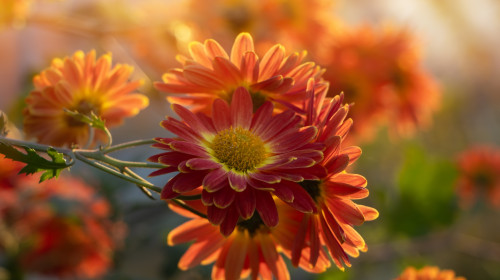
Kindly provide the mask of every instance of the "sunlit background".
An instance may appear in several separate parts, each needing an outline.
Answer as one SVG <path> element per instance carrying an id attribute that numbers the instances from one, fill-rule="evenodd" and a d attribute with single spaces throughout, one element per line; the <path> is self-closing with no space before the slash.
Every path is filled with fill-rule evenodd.
<path id="1" fill-rule="evenodd" d="M 468 279 L 500 279 L 500 198 L 494 196 L 500 192 L 500 169 L 493 169 L 486 183 L 474 181 L 477 197 L 459 187 L 463 170 L 459 162 L 466 151 L 478 146 L 490 146 L 492 157 L 500 148 L 500 2 L 495 0 L 397 1 L 259 0 L 108 0 L 104 1 L 48 0 L 0 0 L 0 109 L 22 131 L 24 99 L 33 88 L 32 77 L 48 66 L 53 58 L 70 56 L 77 50 L 89 51 L 93 49 L 99 54 L 112 53 L 114 63 L 125 63 L 134 66 L 133 78 L 145 80 L 139 91 L 151 99 L 149 108 L 112 131 L 115 143 L 168 135 L 158 124 L 164 117 L 173 114 L 164 94 L 157 91 L 152 84 L 171 68 L 181 66 L 175 59 L 177 53 L 186 54 L 189 41 L 215 38 L 228 50 L 239 31 L 248 31 L 253 35 L 258 51 L 280 42 L 289 52 L 307 50 L 309 59 L 326 68 L 325 78 L 330 81 L 331 96 L 344 92 L 347 101 L 354 103 L 350 116 L 355 123 L 349 142 L 362 147 L 363 153 L 351 171 L 367 177 L 370 196 L 361 203 L 378 209 L 381 217 L 356 228 L 365 239 L 369 249 L 352 260 L 352 267 L 341 273 L 335 266 L 319 276 L 290 267 L 291 279 L 394 279 L 409 265 L 419 267 L 430 265 L 452 270 Z M 79 164 L 71 169 L 72 174 L 80 177 L 110 203 L 110 220 L 123 225 L 120 233 L 123 237 L 106 272 L 97 279 L 208 279 L 212 266 L 202 266 L 186 271 L 179 270 L 176 263 L 189 245 L 170 247 L 166 244 L 167 233 L 185 220 L 168 209 L 163 201 L 151 201 L 136 188 L 103 173 Z M 144 160 L 155 152 L 145 147 L 122 155 L 130 160 Z M 9 279 L 9 271 L 0 245 L 0 279 Z M 28 272 L 25 279 L 60 279 Z M 166 178 L 153 178 L 152 182 L 162 187 Z"/>

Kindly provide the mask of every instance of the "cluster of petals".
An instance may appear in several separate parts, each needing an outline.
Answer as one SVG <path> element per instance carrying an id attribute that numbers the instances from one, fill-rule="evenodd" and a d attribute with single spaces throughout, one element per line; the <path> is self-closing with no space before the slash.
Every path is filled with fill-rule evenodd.
<path id="1" fill-rule="evenodd" d="M 455 276 L 455 272 L 451 270 L 441 270 L 437 267 L 431 266 L 426 266 L 420 269 L 417 269 L 413 267 L 407 267 L 399 277 L 394 280 L 467 280 L 463 277 L 459 277 Z"/>
<path id="2" fill-rule="evenodd" d="M 299 126 L 300 118 L 289 110 L 273 115 L 273 105 L 269 102 L 264 103 L 254 114 L 251 96 L 245 88 L 241 87 L 236 90 L 230 105 L 220 98 L 214 101 L 212 119 L 201 113 L 196 114 L 177 104 L 172 105 L 173 110 L 179 115 L 182 121 L 170 117 L 162 122 L 163 127 L 179 137 L 173 138 L 157 138 L 157 143 L 153 146 L 167 151 L 153 156 L 149 160 L 167 165 L 152 173 L 153 176 L 176 172 L 180 172 L 169 180 L 164 187 L 161 195 L 162 199 L 171 199 L 202 186 L 201 200 L 208 208 L 208 218 L 214 225 L 220 225 L 221 232 L 227 236 L 232 232 L 240 218 L 245 220 L 251 218 L 255 211 L 259 213 L 265 225 L 271 227 L 278 225 L 278 213 L 272 196 L 273 194 L 302 212 L 314 212 L 314 203 L 304 189 L 297 183 L 306 180 L 317 180 L 324 175 L 324 169 L 315 163 L 322 160 L 322 144 L 309 142 L 316 136 L 316 129 L 311 126 Z M 254 143 L 236 139 L 225 143 L 220 143 L 215 140 L 228 132 L 237 137 L 252 138 Z M 257 159 L 252 166 L 247 166 L 245 170 L 239 169 L 224 161 L 225 156 L 234 157 L 234 161 L 245 163 Z M 221 156 L 216 152 L 220 148 L 225 148 L 227 154 Z M 257 146 L 249 148 L 244 146 L 253 143 Z M 260 149 L 261 153 L 253 152 Z"/>
<path id="3" fill-rule="evenodd" d="M 432 114 L 438 108 L 440 96 L 437 84 L 421 66 L 420 54 L 409 31 L 392 28 L 387 28 L 380 32 L 367 26 L 351 29 L 345 28 L 336 35 L 334 43 L 321 54 L 317 54 L 327 69 L 323 77 L 330 82 L 330 97 L 344 91 L 347 102 L 356 104 L 352 107 L 351 116 L 357 121 L 353 132 L 361 138 L 369 138 L 374 132 L 373 128 L 380 124 L 390 124 L 391 133 L 403 135 L 411 134 L 418 128 L 424 127 L 430 123 Z"/>
<path id="4" fill-rule="evenodd" d="M 457 190 L 463 206 L 468 207 L 472 205 L 479 195 L 483 194 L 493 207 L 500 208 L 500 148 L 488 145 L 477 145 L 470 148 L 460 154 L 458 160 L 459 177 L 457 181 Z"/>
<path id="5" fill-rule="evenodd" d="M 27 106 L 24 110 L 24 130 L 28 138 L 36 138 L 40 143 L 57 146 L 82 146 L 89 142 L 106 141 L 106 135 L 102 130 L 97 130 L 93 139 L 89 139 L 92 135 L 87 124 L 69 115 L 67 111 L 73 111 L 90 117 L 92 113 L 104 120 L 107 127 L 119 126 L 125 117 L 135 116 L 142 109 L 148 106 L 148 98 L 140 94 L 132 93 L 142 83 L 138 81 L 128 82 L 133 69 L 131 66 L 119 64 L 112 67 L 112 61 L 110 53 L 103 55 L 96 60 L 96 54 L 94 50 L 85 54 L 81 51 L 76 51 L 73 56 L 62 59 L 57 58 L 53 60 L 51 66 L 33 78 L 35 88 L 28 96 L 25 101 Z"/>
<path id="6" fill-rule="evenodd" d="M 317 260 L 325 245 L 336 266 L 343 270 L 345 265 L 351 266 L 348 255 L 356 258 L 360 251 L 366 251 L 367 247 L 362 237 L 353 227 L 378 218 L 378 210 L 362 205 L 356 204 L 352 200 L 366 198 L 370 192 L 366 189 L 367 181 L 362 175 L 347 173 L 346 168 L 358 159 L 361 154 L 361 149 L 355 146 L 341 147 L 352 124 L 352 120 L 346 118 L 350 105 L 342 105 L 343 95 L 325 99 L 326 91 L 315 94 L 310 93 L 311 99 L 304 107 L 305 117 L 304 123 L 314 125 L 319 130 L 315 142 L 325 144 L 324 156 L 320 165 L 326 169 L 326 175 L 318 181 L 305 181 L 300 183 L 314 199 L 317 209 L 314 213 L 303 214 L 301 225 L 295 236 L 291 259 L 293 265 L 297 266 L 302 258 L 307 260 L 312 268 L 316 266 Z M 305 245 L 310 247 L 309 251 L 302 250 Z M 313 87 L 309 86 L 311 92 Z"/>
<path id="7" fill-rule="evenodd" d="M 162 82 L 156 82 L 155 87 L 159 90 L 171 94 L 168 98 L 170 102 L 189 106 L 193 112 L 202 112 L 210 114 L 212 109 L 211 105 L 216 99 L 221 98 L 229 102 L 237 88 L 244 87 L 251 93 L 255 109 L 259 107 L 266 101 L 271 101 L 282 106 L 282 104 L 292 104 L 305 100 L 305 89 L 308 80 L 312 78 L 320 82 L 323 70 L 312 62 L 303 62 L 306 52 L 294 53 L 287 56 L 284 47 L 278 44 L 273 46 L 260 58 L 255 51 L 253 39 L 250 34 L 243 32 L 236 37 L 229 56 L 218 42 L 212 39 L 207 40 L 203 43 L 193 41 L 189 46 L 190 57 L 178 56 L 178 60 L 183 64 L 183 68 L 175 68 L 164 74 Z"/>
<path id="8" fill-rule="evenodd" d="M 56 180 L 45 181 L 39 184 L 37 176 L 26 176 L 17 174 L 23 165 L 4 158 L 0 158 L 0 226 L 2 233 L 0 240 L 0 253 L 8 252 L 15 247 L 17 251 L 16 260 L 24 271 L 58 277 L 96 278 L 104 275 L 112 264 L 113 253 L 123 238 L 124 229 L 122 223 L 110 221 L 109 204 L 103 199 L 97 196 L 92 188 L 76 178 L 62 176 Z"/>
<path id="9" fill-rule="evenodd" d="M 291 279 L 284 258 L 278 253 L 282 252 L 289 255 L 290 247 L 293 242 L 293 233 L 300 224 L 295 213 L 300 213 L 288 205 L 278 200 L 277 202 L 280 216 L 280 224 L 273 228 L 266 227 L 256 214 L 248 224 L 240 223 L 237 229 L 227 237 L 221 235 L 217 227 L 211 224 L 205 219 L 170 203 L 171 208 L 178 213 L 191 219 L 171 231 L 168 236 L 168 242 L 170 246 L 188 242 L 193 242 L 190 247 L 180 259 L 179 264 L 180 269 L 186 270 L 201 264 L 209 264 L 215 262 L 212 271 L 212 279 L 225 279 L 234 280 L 250 277 L 250 279 Z M 319 262 L 321 269 L 311 270 L 315 272 L 322 272 L 330 265 L 327 256 L 322 254 Z M 191 201 L 187 204 L 205 214 L 207 208 L 198 201 Z"/>

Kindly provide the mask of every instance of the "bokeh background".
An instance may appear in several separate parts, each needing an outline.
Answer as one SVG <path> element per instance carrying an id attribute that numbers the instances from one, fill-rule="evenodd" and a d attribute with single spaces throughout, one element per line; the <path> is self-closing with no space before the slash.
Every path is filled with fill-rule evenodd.
<path id="1" fill-rule="evenodd" d="M 345 40 L 345 34 L 351 34 L 351 45 L 362 44 L 367 34 L 356 30 L 369 30 L 376 39 L 386 30 L 404 30 L 403 45 L 409 44 L 415 65 L 432 83 L 433 87 L 411 93 L 414 103 L 423 108 L 416 111 L 417 117 L 426 119 L 408 130 L 398 128 L 398 115 L 383 116 L 389 110 L 378 112 L 375 122 L 366 122 L 361 112 L 353 115 L 354 129 L 350 141 L 362 148 L 363 154 L 351 171 L 368 178 L 369 198 L 360 202 L 378 209 L 380 217 L 357 228 L 367 242 L 369 250 L 352 261 L 354 265 L 343 273 L 334 268 L 321 275 L 308 274 L 299 269 L 290 268 L 292 279 L 395 279 L 407 265 L 418 266 L 433 265 L 452 270 L 468 279 L 500 279 L 500 207 L 491 202 L 485 189 L 479 190 L 480 196 L 466 205 L 456 189 L 460 174 L 458 158 L 465 151 L 480 144 L 500 148 L 500 2 L 493 0 L 415 1 L 379 0 L 252 1 L 240 0 L 121 0 L 93 1 L 59 0 L 9 1 L 1 0 L 0 5 L 0 108 L 18 128 L 22 129 L 22 111 L 24 99 L 33 87 L 32 77 L 48 66 L 53 58 L 69 56 L 77 50 L 88 51 L 94 49 L 100 54 L 112 52 L 114 63 L 125 63 L 135 66 L 134 77 L 146 81 L 140 90 L 152 100 L 149 108 L 112 131 L 115 143 L 167 135 L 158 123 L 166 116 L 173 115 L 164 94 L 155 90 L 151 84 L 170 68 L 180 66 L 175 60 L 177 53 L 186 53 L 188 41 L 215 38 L 228 50 L 239 31 L 250 31 L 261 48 L 280 42 L 290 51 L 308 50 L 308 58 L 336 73 L 330 76 L 331 87 L 344 91 L 349 101 L 350 87 L 342 88 L 342 69 L 327 56 Z M 209 277 L 211 265 L 186 271 L 177 270 L 177 262 L 188 246 L 169 247 L 166 243 L 166 234 L 184 220 L 171 212 L 162 201 L 148 199 L 135 187 L 79 163 L 70 170 L 72 174 L 82 178 L 110 202 L 114 221 L 124 221 L 127 229 L 123 246 L 117 249 L 111 266 L 103 279 L 205 279 Z M 386 50 L 383 57 L 368 51 L 379 46 L 375 43 L 364 48 L 366 57 L 359 53 L 360 63 L 371 68 L 395 58 L 390 50 Z M 142 161 L 156 152 L 146 147 L 118 155 L 125 159 Z M 366 82 L 362 70 L 350 86 Z M 26 279 L 59 279 L 29 273 Z M 27 6 L 12 13 L 9 8 L 22 2 Z M 152 182 L 162 187 L 166 178 L 153 178 Z M 355 128 L 365 122 L 369 132 Z M 359 92 L 354 107 L 364 101 Z M 366 97 L 367 111 L 375 105 Z M 435 91 L 431 99 L 425 91 Z"/>

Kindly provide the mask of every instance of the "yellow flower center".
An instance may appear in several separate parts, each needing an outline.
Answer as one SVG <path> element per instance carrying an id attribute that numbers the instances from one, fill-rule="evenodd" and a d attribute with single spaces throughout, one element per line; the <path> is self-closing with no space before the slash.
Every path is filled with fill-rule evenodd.
<path id="1" fill-rule="evenodd" d="M 213 156 L 228 169 L 243 172 L 251 171 L 257 167 L 266 159 L 266 150 L 265 145 L 262 140 L 251 132 L 240 127 L 235 128 L 231 128 L 222 131 L 217 134 L 209 146 L 213 151 L 212 157 Z"/>

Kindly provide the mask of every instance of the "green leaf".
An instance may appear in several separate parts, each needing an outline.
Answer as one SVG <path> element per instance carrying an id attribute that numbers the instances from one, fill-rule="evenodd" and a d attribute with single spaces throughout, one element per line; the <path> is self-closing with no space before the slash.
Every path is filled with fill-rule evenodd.
<path id="1" fill-rule="evenodd" d="M 410 147 L 405 153 L 405 160 L 398 177 L 397 183 L 399 192 L 398 197 L 394 200 L 390 214 L 391 218 L 389 224 L 392 232 L 404 233 L 411 235 L 419 235 L 427 233 L 436 228 L 443 227 L 451 224 L 454 220 L 457 211 L 456 198 L 454 190 L 454 186 L 458 173 L 453 163 L 449 160 L 432 156 L 428 154 L 420 148 L 416 147 Z"/>
<path id="2" fill-rule="evenodd" d="M 34 149 L 27 147 L 21 147 L 25 149 L 26 153 L 21 152 L 12 146 L 4 143 L 0 139 L 0 153 L 5 155 L 5 157 L 19 162 L 26 163 L 19 173 L 20 174 L 33 174 L 39 172 L 43 172 L 40 178 L 40 182 L 53 178 L 57 178 L 62 170 L 71 166 L 67 164 L 63 154 L 58 152 L 52 148 L 48 148 L 47 153 L 51 160 L 49 160 L 39 155 Z"/>

